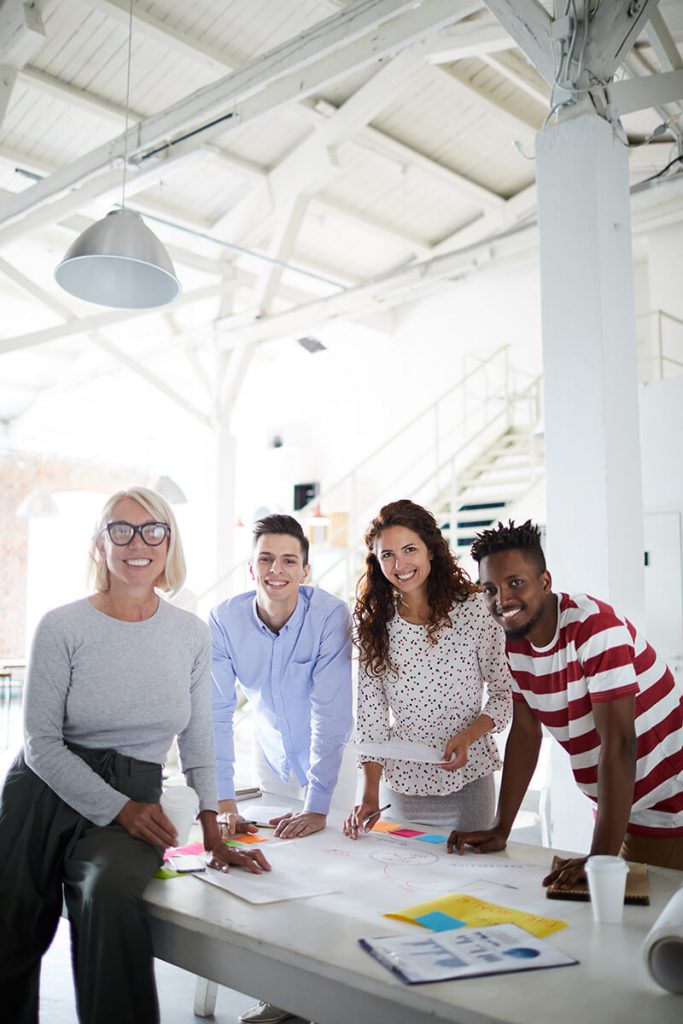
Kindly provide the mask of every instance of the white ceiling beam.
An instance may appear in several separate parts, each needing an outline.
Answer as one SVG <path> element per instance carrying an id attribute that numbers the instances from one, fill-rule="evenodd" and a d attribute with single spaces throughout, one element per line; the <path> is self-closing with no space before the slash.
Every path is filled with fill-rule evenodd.
<path id="1" fill-rule="evenodd" d="M 0 0 L 0 126 L 3 123 L 17 79 L 17 70 L 32 59 L 45 43 L 45 34 L 39 8 L 34 4 L 27 4 L 19 0 Z"/>
<path id="2" fill-rule="evenodd" d="M 186 412 L 198 419 L 206 425 L 210 425 L 209 417 L 172 388 L 156 374 L 152 373 L 140 362 L 131 358 L 97 330 L 89 332 L 93 343 L 99 348 L 163 394 Z M 0 271 L 44 306 L 56 314 L 67 326 L 78 322 L 78 318 L 69 307 L 36 284 L 33 280 L 23 274 L 5 260 L 0 257 Z"/>
<path id="3" fill-rule="evenodd" d="M 272 112 L 288 102 L 307 96 L 324 85 L 393 55 L 430 32 L 455 21 L 478 8 L 479 4 L 460 0 L 426 0 L 417 10 L 411 0 L 357 0 L 338 14 L 277 47 L 245 68 L 240 69 L 195 92 L 130 129 L 127 138 L 122 136 L 94 150 L 4 203 L 0 209 L 0 222 L 6 222 L 51 199 L 116 162 L 127 150 L 133 163 L 154 160 L 164 153 L 168 161 L 169 144 L 175 152 L 188 145 L 196 146 L 228 131 L 230 127 Z M 188 139 L 188 131 L 199 131 L 201 136 Z"/>
<path id="4" fill-rule="evenodd" d="M 153 315 L 159 315 L 159 309 L 111 311 L 94 314 L 48 328 L 12 337 L 0 339 L 0 355 L 33 347 L 52 341 L 104 328 L 138 318 Z M 223 287 L 221 284 L 214 284 L 182 294 L 174 303 L 174 309 L 220 295 Z"/>
<path id="5" fill-rule="evenodd" d="M 440 76 L 443 82 L 448 83 L 449 88 L 473 102 L 484 111 L 516 133 L 522 132 L 526 135 L 534 135 L 542 127 L 543 115 L 540 110 L 535 117 L 513 111 L 498 100 L 458 72 L 456 67 L 435 67 L 434 72 Z"/>
<path id="6" fill-rule="evenodd" d="M 41 93 L 51 96 L 76 108 L 110 122 L 119 126 L 125 121 L 125 108 L 113 102 L 64 81 L 35 67 L 28 65 L 18 71 L 18 80 L 30 88 L 38 89 Z M 142 116 L 131 109 L 129 115 L 131 121 L 139 121 Z"/>
<path id="7" fill-rule="evenodd" d="M 611 79 L 616 71 L 625 61 L 634 43 L 647 24 L 651 10 L 656 8 L 658 0 L 639 0 L 639 2 L 601 3 L 592 17 L 585 57 L 585 64 L 595 76 L 607 81 Z"/>
<path id="8" fill-rule="evenodd" d="M 0 64 L 0 126 L 3 122 L 13 93 L 17 78 L 17 73 L 16 69 L 8 65 Z"/>
<path id="9" fill-rule="evenodd" d="M 482 55 L 481 59 L 502 77 L 506 79 L 527 95 L 547 109 L 549 105 L 550 91 L 543 80 L 524 59 L 512 52 L 495 55 Z"/>
<path id="10" fill-rule="evenodd" d="M 348 222 L 355 230 L 368 231 L 379 238 L 393 245 L 400 245 L 412 251 L 417 255 L 424 256 L 429 250 L 429 246 L 423 241 L 407 235 L 403 232 L 388 225 L 382 224 L 374 217 L 364 211 L 356 210 L 326 195 L 316 195 L 311 198 L 310 209 L 324 218 L 340 219 Z"/>
<path id="11" fill-rule="evenodd" d="M 545 81 L 552 85 L 555 78 L 555 66 L 551 38 L 551 17 L 538 0 L 484 0 L 487 7 L 537 69 Z"/>
<path id="12" fill-rule="evenodd" d="M 640 110 L 683 99 L 683 69 L 666 72 L 647 77 L 635 77 L 610 84 L 608 91 L 610 103 L 621 116 Z"/>
<path id="13" fill-rule="evenodd" d="M 0 63 L 18 68 L 29 62 L 45 44 L 46 38 L 39 5 L 35 3 L 25 3 L 21 0 L 4 0 L 0 6 Z"/>
<path id="14" fill-rule="evenodd" d="M 273 300 L 280 284 L 285 269 L 283 264 L 291 258 L 296 240 L 304 220 L 308 204 L 308 195 L 299 192 L 281 212 L 280 221 L 271 239 L 268 255 L 278 261 L 265 268 L 256 287 L 254 300 L 261 316 L 266 315 L 271 312 Z"/>
<path id="15" fill-rule="evenodd" d="M 663 17 L 660 9 L 655 8 L 650 11 L 649 21 L 645 29 L 646 35 L 657 55 L 662 70 L 675 70 L 683 68 L 683 59 Z"/>
<path id="16" fill-rule="evenodd" d="M 458 60 L 479 57 L 508 50 L 515 46 L 514 42 L 497 20 L 487 23 L 477 22 L 468 22 L 450 29 L 444 30 L 436 40 L 432 52 L 427 56 L 428 63 L 439 64 L 451 63 Z"/>
<path id="17" fill-rule="evenodd" d="M 140 35 L 150 39 L 172 52 L 201 64 L 221 76 L 235 67 L 235 62 L 230 61 L 222 55 L 196 41 L 188 40 L 187 35 L 174 29 L 170 25 L 155 18 L 139 5 L 134 5 L 133 16 L 134 25 L 133 30 L 134 37 Z M 78 0 L 84 2 L 93 9 L 97 9 L 128 29 L 130 0 Z"/>
<path id="18" fill-rule="evenodd" d="M 405 165 L 406 167 L 415 166 L 473 203 L 486 209 L 493 209 L 503 206 L 505 201 L 501 196 L 444 165 L 368 124 L 349 140 L 352 144 L 387 157 Z M 302 103 L 301 109 L 307 111 L 307 116 L 317 121 L 326 116 L 331 116 L 338 108 L 327 101 L 319 101 L 312 107 Z"/>
<path id="19" fill-rule="evenodd" d="M 321 119 L 315 129 L 297 146 L 239 203 L 213 225 L 212 231 L 239 240 L 245 237 L 251 229 L 263 219 L 264 211 L 272 211 L 291 202 L 302 189 L 313 193 L 339 172 L 333 157 L 333 147 L 361 129 L 388 104 L 422 64 L 424 60 L 424 44 L 416 44 L 407 48 L 380 67 L 378 72 L 328 118 Z"/>

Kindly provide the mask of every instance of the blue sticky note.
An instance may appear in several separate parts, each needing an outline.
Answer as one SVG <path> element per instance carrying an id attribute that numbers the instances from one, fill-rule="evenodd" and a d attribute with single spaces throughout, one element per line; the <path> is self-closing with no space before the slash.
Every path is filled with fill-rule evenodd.
<path id="1" fill-rule="evenodd" d="M 414 922 L 437 932 L 453 930 L 466 926 L 466 922 L 451 916 L 441 911 L 434 911 L 415 918 Z"/>
<path id="2" fill-rule="evenodd" d="M 435 834 L 427 834 L 415 837 L 417 841 L 423 841 L 431 843 L 437 843 L 446 842 L 447 838 L 446 836 Z"/>

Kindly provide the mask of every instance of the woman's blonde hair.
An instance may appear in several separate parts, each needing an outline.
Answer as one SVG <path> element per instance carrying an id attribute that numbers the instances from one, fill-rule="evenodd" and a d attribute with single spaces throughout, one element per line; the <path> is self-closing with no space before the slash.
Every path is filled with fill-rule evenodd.
<path id="1" fill-rule="evenodd" d="M 110 575 L 101 546 L 101 534 L 110 520 L 115 503 L 127 498 L 134 500 L 146 510 L 153 521 L 166 523 L 170 529 L 165 569 L 155 582 L 156 589 L 175 595 L 182 587 L 186 578 L 186 565 L 177 524 L 171 507 L 162 496 L 148 488 L 137 486 L 124 490 L 118 491 L 107 500 L 100 514 L 90 546 L 90 574 L 92 582 L 98 592 L 107 592 L 110 586 Z"/>

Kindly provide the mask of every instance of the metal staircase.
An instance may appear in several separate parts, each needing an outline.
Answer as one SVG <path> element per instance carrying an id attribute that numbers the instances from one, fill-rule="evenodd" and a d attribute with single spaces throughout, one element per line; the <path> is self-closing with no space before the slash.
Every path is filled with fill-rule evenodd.
<path id="1" fill-rule="evenodd" d="M 304 522 L 322 507 L 330 525 L 314 529 L 311 558 L 315 583 L 347 599 L 352 596 L 364 562 L 363 534 L 369 522 L 385 502 L 406 496 L 433 510 L 455 550 L 463 555 L 469 548 L 475 532 L 504 517 L 507 509 L 525 495 L 543 476 L 542 438 L 537 434 L 541 413 L 541 378 L 520 373 L 510 366 L 507 345 L 484 357 L 472 357 L 462 378 L 298 513 Z"/>

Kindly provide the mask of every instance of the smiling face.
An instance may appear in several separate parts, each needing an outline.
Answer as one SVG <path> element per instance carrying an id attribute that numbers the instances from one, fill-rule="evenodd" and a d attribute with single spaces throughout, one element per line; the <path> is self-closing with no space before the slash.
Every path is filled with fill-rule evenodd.
<path id="1" fill-rule="evenodd" d="M 304 564 L 304 558 L 300 541 L 296 537 L 286 534 L 264 534 L 257 539 L 249 566 L 252 577 L 256 584 L 257 604 L 263 607 L 267 607 L 275 602 L 289 607 L 293 610 L 297 603 L 299 586 L 304 583 L 309 574 L 309 566 Z"/>
<path id="2" fill-rule="evenodd" d="M 377 538 L 375 545 L 375 554 L 384 575 L 401 594 L 414 596 L 425 588 L 427 579 L 431 571 L 431 554 L 427 546 L 417 533 L 403 526 L 393 526 L 385 529 Z"/>
<path id="3" fill-rule="evenodd" d="M 97 542 L 99 549 L 106 561 L 110 579 L 110 588 L 114 589 L 119 585 L 152 588 L 165 569 L 169 541 L 167 537 L 161 545 L 151 546 L 145 543 L 139 533 L 135 533 L 131 541 L 123 546 L 114 545 L 105 529 L 100 535 Z M 115 503 L 108 522 L 123 521 L 135 526 L 154 521 L 153 517 L 134 499 L 125 497 Z"/>
<path id="4" fill-rule="evenodd" d="M 526 637 L 537 646 L 543 646 L 550 642 L 554 634 L 556 622 L 556 607 L 550 574 L 546 571 L 540 571 L 535 562 L 517 548 L 484 556 L 480 563 L 480 583 L 489 612 L 503 628 L 509 640 L 518 640 Z"/>

